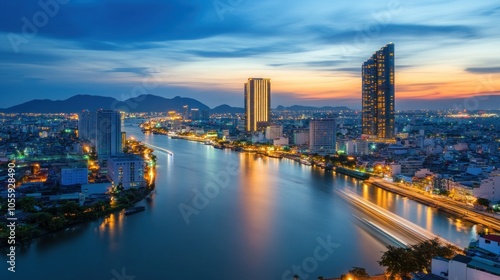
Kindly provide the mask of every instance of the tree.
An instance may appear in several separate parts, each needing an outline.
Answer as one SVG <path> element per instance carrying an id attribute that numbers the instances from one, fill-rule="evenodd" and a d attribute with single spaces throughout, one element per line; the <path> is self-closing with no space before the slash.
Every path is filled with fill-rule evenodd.
<path id="1" fill-rule="evenodd" d="M 476 204 L 487 207 L 489 207 L 490 201 L 488 199 L 482 198 L 477 198 Z"/>
<path id="2" fill-rule="evenodd" d="M 24 197 L 20 199 L 18 203 L 19 203 L 19 208 L 25 212 L 33 213 L 36 212 L 35 206 L 37 205 L 37 202 L 35 198 L 31 197 Z"/>
<path id="3" fill-rule="evenodd" d="M 349 270 L 349 274 L 353 276 L 355 280 L 356 279 L 369 279 L 370 277 L 365 268 L 357 267 L 353 267 L 353 269 Z"/>
<path id="4" fill-rule="evenodd" d="M 410 273 L 418 270 L 418 266 L 411 248 L 404 248 L 388 245 L 387 247 L 387 251 L 382 254 L 381 260 L 377 262 L 382 266 L 387 267 L 387 270 L 390 274 L 391 278 L 397 275 L 402 276 L 406 276 Z"/>
<path id="5" fill-rule="evenodd" d="M 443 245 L 437 237 L 436 238 L 424 241 L 417 244 L 410 246 L 413 251 L 418 268 L 419 271 L 428 271 L 431 264 L 432 259 L 438 256 L 446 258 L 450 258 L 454 256 L 454 251 L 451 245 Z"/>
<path id="6" fill-rule="evenodd" d="M 76 215 L 82 211 L 82 210 L 79 204 L 73 201 L 68 201 L 60 207 L 61 212 L 65 215 L 67 215 L 71 216 Z"/>
<path id="7" fill-rule="evenodd" d="M 387 246 L 388 250 L 383 254 L 379 263 L 382 266 L 387 267 L 387 271 L 391 277 L 397 276 L 406 277 L 410 272 L 427 271 L 431 264 L 432 259 L 438 256 L 446 258 L 452 258 L 455 254 L 455 249 L 450 245 L 442 244 L 438 238 L 433 238 L 435 239 L 426 240 L 406 248 L 402 248 L 393 246 Z"/>
<path id="8" fill-rule="evenodd" d="M 31 223 L 36 224 L 38 224 L 41 228 L 48 229 L 49 227 L 49 225 L 53 217 L 53 215 L 49 213 L 45 212 L 38 212 L 40 213 L 36 213 L 30 216 L 28 221 Z"/>

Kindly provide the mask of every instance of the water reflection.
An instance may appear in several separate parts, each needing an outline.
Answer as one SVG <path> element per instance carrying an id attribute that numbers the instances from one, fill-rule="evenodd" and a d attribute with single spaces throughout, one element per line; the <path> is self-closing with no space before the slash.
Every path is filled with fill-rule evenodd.
<path id="1" fill-rule="evenodd" d="M 263 159 L 252 154 L 242 153 L 240 157 L 240 167 L 243 174 L 240 178 L 239 186 L 244 186 L 240 191 L 239 199 L 242 206 L 243 214 L 243 220 L 242 224 L 244 228 L 245 239 L 249 242 L 253 255 L 257 256 L 263 253 L 268 245 L 270 226 L 272 215 L 271 210 L 274 197 L 272 180 L 266 171 L 267 167 Z"/>
<path id="2" fill-rule="evenodd" d="M 108 240 L 108 245 L 111 250 L 116 250 L 119 246 L 119 237 L 122 232 L 123 228 L 124 221 L 125 215 L 122 213 L 114 213 L 103 219 L 103 220 L 96 230 L 97 230 L 101 239 Z"/>

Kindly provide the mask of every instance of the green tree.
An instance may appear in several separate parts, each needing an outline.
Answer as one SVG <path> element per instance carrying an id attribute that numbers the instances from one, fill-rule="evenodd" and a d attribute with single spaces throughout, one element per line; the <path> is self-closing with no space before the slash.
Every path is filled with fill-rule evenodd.
<path id="1" fill-rule="evenodd" d="M 28 242 L 34 237 L 35 231 L 34 227 L 31 225 L 18 225 L 16 228 L 16 242 L 24 243 Z"/>
<path id="2" fill-rule="evenodd" d="M 41 228 L 48 229 L 50 223 L 53 217 L 53 215 L 49 213 L 45 212 L 40 212 L 34 214 L 29 217 L 28 222 L 32 224 L 36 224 L 40 226 Z"/>
<path id="3" fill-rule="evenodd" d="M 60 207 L 60 211 L 66 216 L 73 216 L 79 214 L 82 210 L 79 204 L 73 201 L 68 201 Z"/>
<path id="4" fill-rule="evenodd" d="M 349 270 L 349 274 L 353 276 L 355 280 L 356 279 L 361 279 L 359 280 L 365 279 L 369 279 L 370 277 L 365 268 L 357 267 L 353 267 L 353 269 Z"/>
<path id="5" fill-rule="evenodd" d="M 433 258 L 438 256 L 446 258 L 454 257 L 455 253 L 451 245 L 443 245 L 437 237 L 436 238 L 424 241 L 417 244 L 410 246 L 413 251 L 417 265 L 418 265 L 418 270 L 426 272 L 430 268 L 431 262 Z"/>
<path id="6" fill-rule="evenodd" d="M 388 245 L 387 247 L 387 251 L 382 254 L 381 260 L 377 262 L 382 266 L 387 267 L 387 270 L 392 278 L 398 275 L 402 277 L 406 276 L 410 273 L 418 270 L 418 266 L 415 257 L 411 248 L 404 248 Z"/>
<path id="7" fill-rule="evenodd" d="M 35 207 L 38 203 L 35 198 L 31 197 L 24 197 L 18 200 L 18 207 L 25 212 L 33 213 L 36 212 Z"/>
<path id="8" fill-rule="evenodd" d="M 490 201 L 488 199 L 482 198 L 478 198 L 476 202 L 476 204 L 487 207 L 489 207 Z"/>
<path id="9" fill-rule="evenodd" d="M 59 215 L 54 217 L 50 220 L 50 221 L 47 228 L 50 231 L 54 231 L 60 229 L 61 229 L 65 226 L 66 222 L 66 220 L 64 216 L 63 215 Z"/>

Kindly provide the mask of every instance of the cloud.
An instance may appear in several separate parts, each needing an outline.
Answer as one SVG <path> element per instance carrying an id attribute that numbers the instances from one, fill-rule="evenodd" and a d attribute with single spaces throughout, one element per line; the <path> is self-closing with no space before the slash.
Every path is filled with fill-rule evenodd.
<path id="1" fill-rule="evenodd" d="M 140 76 L 144 76 L 150 73 L 149 68 L 147 67 L 119 67 L 121 68 L 116 68 L 104 71 L 105 72 L 110 72 L 127 73 L 131 73 L 136 74 Z"/>
<path id="2" fill-rule="evenodd" d="M 467 68 L 464 70 L 470 73 L 484 74 L 489 73 L 500 73 L 500 67 L 470 67 L 472 68 Z"/>
<path id="3" fill-rule="evenodd" d="M 308 27 L 309 31 L 313 33 L 325 43 L 332 44 L 336 44 L 345 43 L 354 45 L 357 44 L 366 44 L 372 41 L 383 38 L 389 41 L 393 41 L 395 37 L 399 40 L 406 38 L 414 38 L 418 37 L 423 38 L 437 37 L 452 38 L 473 38 L 478 36 L 478 31 L 472 27 L 461 25 L 433 25 L 411 24 L 398 24 L 394 23 L 386 26 L 375 24 L 373 28 L 369 27 L 357 30 L 353 29 L 346 30 L 342 30 L 324 26 L 315 25 Z"/>
<path id="4" fill-rule="evenodd" d="M 35 26 L 37 35 L 58 39 L 77 41 L 84 48 L 102 50 L 135 49 L 144 49 L 162 47 L 157 42 L 185 40 L 196 40 L 228 34 L 256 35 L 275 34 L 274 30 L 263 24 L 252 23 L 242 18 L 227 18 L 224 22 L 220 21 L 211 1 L 151 0 L 135 1 L 131 0 L 125 1 L 113 0 L 109 1 L 71 1 L 65 5 L 60 5 L 57 13 L 53 17 L 49 17 L 47 24 L 39 28 Z M 36 0 L 27 0 L 25 1 L 7 1 L 0 13 L 0 32 L 21 34 L 25 24 L 22 18 L 26 18 L 33 25 L 35 13 L 43 11 Z"/>
<path id="5" fill-rule="evenodd" d="M 65 60 L 64 57 L 53 53 L 33 52 L 24 52 L 14 53 L 10 51 L 0 51 L 0 65 L 7 63 L 24 64 L 45 64 L 43 65 L 51 64 Z"/>
<path id="6" fill-rule="evenodd" d="M 482 13 L 482 15 L 487 16 L 499 16 L 500 14 L 500 6 L 498 7 L 496 7 L 492 9 L 490 9 Z"/>

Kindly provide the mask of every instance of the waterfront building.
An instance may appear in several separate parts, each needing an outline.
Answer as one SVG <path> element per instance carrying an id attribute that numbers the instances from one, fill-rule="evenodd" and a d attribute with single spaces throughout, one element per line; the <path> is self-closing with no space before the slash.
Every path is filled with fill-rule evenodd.
<path id="1" fill-rule="evenodd" d="M 288 146 L 289 144 L 289 138 L 283 137 L 278 137 L 273 140 L 273 145 L 276 146 Z"/>
<path id="2" fill-rule="evenodd" d="M 293 144 L 298 145 L 307 145 L 309 142 L 309 132 L 307 131 L 297 131 L 293 133 Z"/>
<path id="3" fill-rule="evenodd" d="M 271 125 L 273 126 L 268 126 L 266 127 L 265 136 L 267 140 L 275 140 L 273 139 L 279 138 L 283 136 L 283 126 Z"/>
<path id="4" fill-rule="evenodd" d="M 121 184 L 124 189 L 134 188 L 141 187 L 146 187 L 146 182 L 144 176 L 145 162 L 140 156 L 128 154 L 121 154 L 123 155 L 109 157 L 107 161 L 107 168 L 108 170 L 107 177 L 116 188 Z"/>
<path id="5" fill-rule="evenodd" d="M 395 108 L 395 74 L 394 51 L 394 43 L 389 43 L 376 52 L 362 64 L 362 133 L 382 139 L 390 139 L 394 138 L 395 126 L 395 116 L 394 112 Z"/>
<path id="6" fill-rule="evenodd" d="M 247 132 L 253 132 L 266 125 L 271 119 L 271 100 L 270 96 L 271 92 L 271 84 L 270 79 L 264 78 L 249 78 L 247 84 L 246 82 L 244 87 L 245 109 L 245 128 Z"/>
<path id="7" fill-rule="evenodd" d="M 104 160 L 110 156 L 115 155 L 122 153 L 122 145 L 121 122 L 121 115 L 118 111 L 108 110 L 99 110 L 97 113 L 97 130 L 96 137 L 97 141 L 96 146 L 97 153 L 100 160 Z"/>
<path id="8" fill-rule="evenodd" d="M 62 168 L 61 171 L 61 185 L 66 186 L 66 185 L 87 184 L 88 182 L 88 168 L 86 167 L 83 167 L 79 168 Z"/>
<path id="9" fill-rule="evenodd" d="M 332 154 L 336 152 L 336 121 L 333 119 L 323 119 L 319 120 L 311 120 L 309 128 L 309 148 L 311 153 L 326 154 Z"/>

